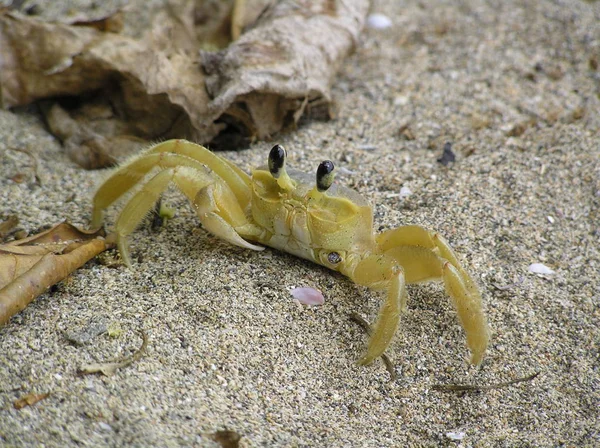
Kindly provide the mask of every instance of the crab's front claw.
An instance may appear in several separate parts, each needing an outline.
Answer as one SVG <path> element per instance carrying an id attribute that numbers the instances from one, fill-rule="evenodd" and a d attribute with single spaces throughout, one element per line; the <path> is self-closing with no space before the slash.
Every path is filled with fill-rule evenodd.
<path id="1" fill-rule="evenodd" d="M 240 231 L 249 236 L 258 236 L 261 230 L 250 224 L 232 192 L 226 184 L 221 182 L 216 182 L 200 190 L 193 201 L 199 218 L 204 227 L 212 234 L 234 245 L 244 248 L 254 250 L 264 250 L 264 247 L 252 244 L 242 238 Z"/>

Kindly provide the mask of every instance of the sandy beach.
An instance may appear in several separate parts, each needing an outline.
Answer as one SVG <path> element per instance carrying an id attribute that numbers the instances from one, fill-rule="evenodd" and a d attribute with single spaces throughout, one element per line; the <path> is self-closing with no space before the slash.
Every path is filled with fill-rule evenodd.
<path id="1" fill-rule="evenodd" d="M 481 367 L 470 366 L 464 333 L 442 283 L 409 285 L 408 308 L 388 352 L 398 375 L 394 382 L 380 359 L 367 368 L 356 365 L 366 345 L 366 334 L 349 316 L 355 311 L 372 322 L 384 297 L 322 267 L 271 249 L 255 252 L 234 247 L 204 232 L 186 199 L 172 187 L 162 201 L 177 211 L 166 227 L 154 232 L 146 223 L 131 236 L 132 271 L 119 264 L 117 251 L 108 251 L 41 296 L 0 330 L 0 446 L 117 446 L 224 447 L 215 435 L 227 430 L 240 436 L 239 446 L 399 447 L 412 446 L 506 447 L 590 447 L 600 445 L 600 66 L 600 2 L 577 1 L 437 2 L 381 0 L 373 3 L 373 11 L 390 17 L 392 28 L 367 29 L 334 83 L 336 118 L 330 121 L 303 119 L 298 127 L 244 150 L 219 153 L 247 171 L 264 163 L 275 141 L 287 147 L 290 166 L 312 173 L 323 159 L 331 159 L 338 168 L 337 182 L 355 188 L 373 204 L 375 231 L 414 223 L 438 231 L 447 238 L 480 287 L 493 338 Z M 17 214 L 21 228 L 31 233 L 64 220 L 86 228 L 91 214 L 91 197 L 107 171 L 86 171 L 71 162 L 33 107 L 0 112 L 0 220 Z M 142 344 L 141 330 L 149 337 L 145 356 L 111 376 L 76 374 L 81 365 L 131 355 Z M 493 385 L 537 373 L 534 380 L 490 390 L 445 393 L 434 388 L 438 384 Z M 292 299 L 289 289 L 304 286 L 320 289 L 326 298 L 322 307 L 304 307 Z M 67 336 L 98 325 L 111 329 L 80 346 L 72 343 Z M 51 395 L 34 405 L 16 410 L 12 403 L 30 393 Z M 34 182 L 31 160 L 10 147 L 26 147 L 36 157 L 41 186 Z M 457 160 L 445 166 L 438 161 L 448 141 Z M 528 270 L 533 263 L 541 263 L 554 273 L 538 275 Z M 106 229 L 112 230 L 119 206 L 106 213 Z"/>

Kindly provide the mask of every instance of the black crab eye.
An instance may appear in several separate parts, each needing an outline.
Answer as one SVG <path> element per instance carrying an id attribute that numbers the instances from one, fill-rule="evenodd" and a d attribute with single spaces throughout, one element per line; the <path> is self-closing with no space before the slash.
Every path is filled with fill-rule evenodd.
<path id="1" fill-rule="evenodd" d="M 319 192 L 323 192 L 330 188 L 333 182 L 334 176 L 334 165 L 329 159 L 320 163 L 317 169 L 316 180 L 317 189 Z"/>
<path id="2" fill-rule="evenodd" d="M 278 178 L 285 163 L 286 153 L 285 149 L 280 145 L 276 144 L 271 150 L 268 157 L 268 162 L 269 170 L 274 178 Z"/>
<path id="3" fill-rule="evenodd" d="M 329 263 L 334 264 L 334 265 L 339 263 L 342 261 L 342 257 L 336 252 L 330 252 L 327 257 Z"/>

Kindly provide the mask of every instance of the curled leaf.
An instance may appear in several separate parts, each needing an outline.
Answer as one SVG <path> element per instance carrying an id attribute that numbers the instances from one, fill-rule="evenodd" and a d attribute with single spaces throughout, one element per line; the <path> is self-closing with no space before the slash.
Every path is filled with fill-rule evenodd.
<path id="1" fill-rule="evenodd" d="M 0 325 L 6 323 L 10 317 L 24 309 L 33 299 L 44 292 L 51 286 L 65 278 L 72 272 L 109 247 L 104 238 L 103 230 L 88 232 L 80 230 L 70 224 L 64 222 L 36 235 L 8 243 L 0 246 Z"/>
<path id="2" fill-rule="evenodd" d="M 357 43 L 369 6 L 369 0 L 334 2 L 329 0 L 295 1 L 236 0 L 233 9 L 230 2 L 175 0 L 146 13 L 150 22 L 139 35 L 129 35 L 109 25 L 111 15 L 73 23 L 49 22 L 4 9 L 0 11 L 0 97 L 3 107 L 11 107 L 51 98 L 41 105 L 51 131 L 61 139 L 69 156 L 84 168 L 96 168 L 113 164 L 138 148 L 139 140 L 185 138 L 202 143 L 239 142 L 270 136 L 311 109 L 328 108 L 331 100 L 331 84 L 342 61 Z M 117 13 L 123 15 L 138 13 L 133 6 Z M 230 135 L 238 133 L 241 137 L 232 141 Z"/>
<path id="3" fill-rule="evenodd" d="M 5 220 L 0 223 L 0 239 L 4 238 L 6 236 L 13 231 L 14 228 L 18 225 L 19 221 L 18 216 L 14 215 L 11 215 Z"/>

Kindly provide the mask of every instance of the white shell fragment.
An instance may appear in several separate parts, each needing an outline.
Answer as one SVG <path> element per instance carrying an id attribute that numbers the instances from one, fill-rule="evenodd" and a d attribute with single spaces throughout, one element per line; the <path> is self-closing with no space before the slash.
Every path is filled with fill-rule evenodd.
<path id="1" fill-rule="evenodd" d="M 409 187 L 403 186 L 400 190 L 400 198 L 405 199 L 403 198 L 408 198 L 412 193 L 412 192 Z"/>
<path id="2" fill-rule="evenodd" d="M 533 273 L 551 275 L 555 273 L 555 271 L 545 265 L 541 263 L 534 263 L 529 266 L 528 270 Z"/>
<path id="3" fill-rule="evenodd" d="M 383 14 L 379 13 L 373 13 L 367 17 L 367 27 L 374 29 L 386 29 L 392 27 L 392 22 L 390 18 Z"/>
<path id="4" fill-rule="evenodd" d="M 462 440 L 465 436 L 465 432 L 460 432 L 456 431 L 458 432 L 447 432 L 446 435 L 449 439 L 458 441 Z"/>
<path id="5" fill-rule="evenodd" d="M 297 300 L 302 304 L 309 305 L 323 305 L 324 301 L 324 297 L 320 290 L 308 287 L 301 287 L 299 288 L 295 288 L 290 291 L 293 297 Z"/>

